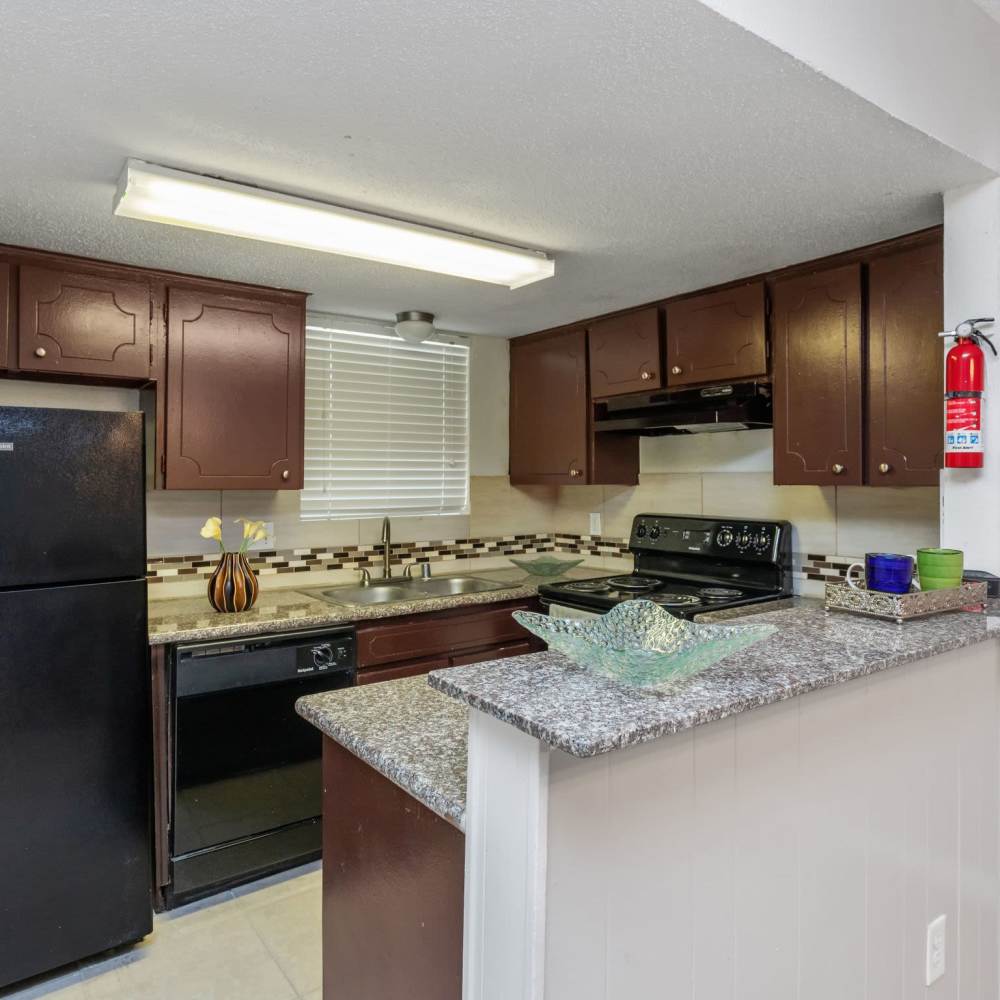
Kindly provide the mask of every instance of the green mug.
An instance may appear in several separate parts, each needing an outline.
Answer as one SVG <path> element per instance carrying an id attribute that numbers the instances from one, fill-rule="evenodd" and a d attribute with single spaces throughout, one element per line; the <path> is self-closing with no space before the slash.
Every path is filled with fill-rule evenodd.
<path id="1" fill-rule="evenodd" d="M 938 548 L 923 548 L 917 550 L 917 568 L 921 590 L 930 590 L 960 587 L 962 580 L 964 565 L 964 555 L 962 550 Z"/>

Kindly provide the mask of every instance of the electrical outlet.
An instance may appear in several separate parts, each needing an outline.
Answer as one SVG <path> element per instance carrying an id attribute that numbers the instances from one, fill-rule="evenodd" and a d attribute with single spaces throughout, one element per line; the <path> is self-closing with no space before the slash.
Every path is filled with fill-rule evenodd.
<path id="1" fill-rule="evenodd" d="M 942 977 L 946 970 L 946 915 L 940 915 L 927 926 L 926 957 L 926 986 L 930 986 Z"/>
<path id="2" fill-rule="evenodd" d="M 593 536 L 602 534 L 602 520 L 600 512 L 592 512 L 589 516 L 589 533 Z"/>
<path id="3" fill-rule="evenodd" d="M 254 548 L 261 550 L 271 550 L 276 548 L 274 529 L 274 522 L 263 522 L 263 526 L 266 533 L 266 538 L 260 542 L 254 544 Z"/>

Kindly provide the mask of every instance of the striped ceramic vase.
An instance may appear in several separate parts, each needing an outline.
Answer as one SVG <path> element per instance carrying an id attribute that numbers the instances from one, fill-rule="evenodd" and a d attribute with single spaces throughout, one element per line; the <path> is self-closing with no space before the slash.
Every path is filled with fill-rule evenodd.
<path id="1" fill-rule="evenodd" d="M 224 552 L 221 557 L 219 563 L 208 582 L 208 599 L 217 612 L 240 612 L 248 610 L 255 604 L 259 591 L 258 581 L 245 555 L 238 552 Z"/>

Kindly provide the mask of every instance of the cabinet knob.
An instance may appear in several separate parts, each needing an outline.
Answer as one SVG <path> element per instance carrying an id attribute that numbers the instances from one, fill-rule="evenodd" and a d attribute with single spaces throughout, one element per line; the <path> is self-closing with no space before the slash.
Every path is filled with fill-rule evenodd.
<path id="1" fill-rule="evenodd" d="M 678 375 L 682 373 L 682 367 L 675 365 L 671 369 L 671 374 Z"/>
<path id="2" fill-rule="evenodd" d="M 289 480 L 290 476 L 290 471 L 286 469 L 282 472 L 281 477 L 285 481 Z"/>
<path id="3" fill-rule="evenodd" d="M 653 378 L 653 373 L 647 370 L 643 370 L 640 375 L 640 376 L 643 381 L 647 381 Z"/>
<path id="4" fill-rule="evenodd" d="M 890 472 L 893 467 L 888 463 L 883 462 L 879 464 L 878 469 L 879 473 L 886 474 Z"/>
<path id="5" fill-rule="evenodd" d="M 839 463 L 835 463 L 832 467 L 832 471 L 835 475 L 839 475 L 843 474 L 845 470 L 845 466 Z"/>
<path id="6" fill-rule="evenodd" d="M 582 476 L 582 470 L 573 468 L 569 470 L 570 477 L 577 478 Z"/>
<path id="7" fill-rule="evenodd" d="M 43 347 L 39 347 L 35 349 L 34 353 L 36 357 L 43 358 L 47 355 L 47 350 Z"/>

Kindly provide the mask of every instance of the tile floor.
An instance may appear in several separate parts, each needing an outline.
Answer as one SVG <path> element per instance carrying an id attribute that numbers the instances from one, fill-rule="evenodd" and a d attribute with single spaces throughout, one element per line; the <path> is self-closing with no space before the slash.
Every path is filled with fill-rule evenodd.
<path id="1" fill-rule="evenodd" d="M 153 933 L 140 944 L 111 957 L 91 961 L 12 991 L 0 991 L 0 1000 L 240 1000 L 321 1000 L 321 874 L 318 862 L 155 917 Z"/>

